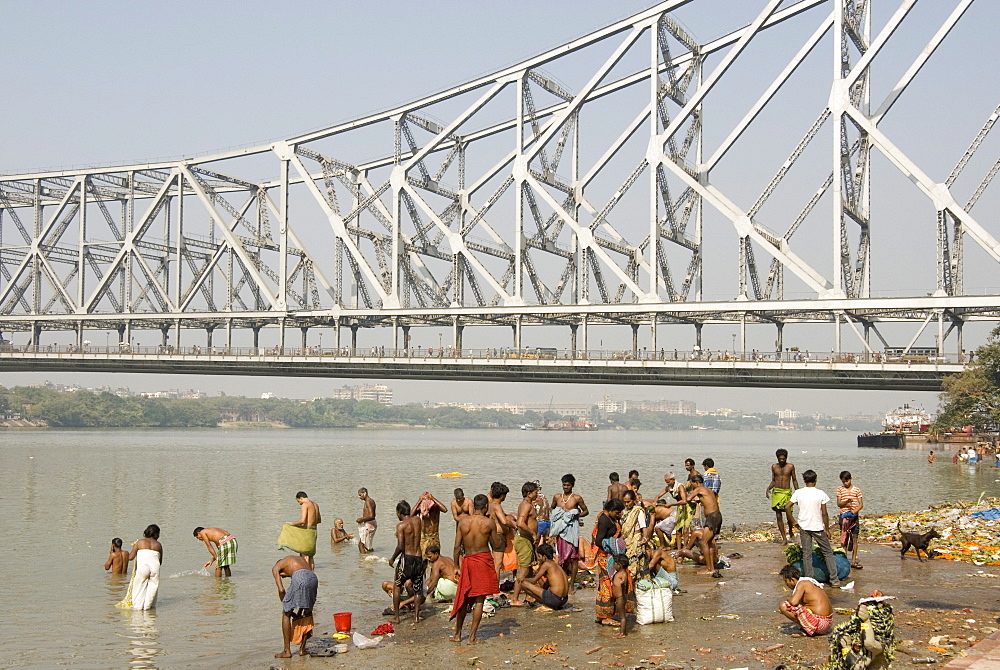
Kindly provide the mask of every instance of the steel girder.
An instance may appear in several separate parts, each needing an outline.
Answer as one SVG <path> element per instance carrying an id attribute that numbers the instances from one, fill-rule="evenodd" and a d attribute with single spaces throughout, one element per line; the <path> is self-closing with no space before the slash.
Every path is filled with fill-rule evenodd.
<path id="1" fill-rule="evenodd" d="M 180 328 L 346 325 L 563 323 L 827 322 L 870 325 L 880 320 L 947 321 L 1000 318 L 1000 301 L 962 296 L 962 245 L 966 236 L 1000 262 L 1000 244 L 970 212 L 999 169 L 999 160 L 963 208 L 949 190 L 994 125 L 998 107 L 945 182 L 935 183 L 878 126 L 974 0 L 961 0 L 884 99 L 874 101 L 870 75 L 878 57 L 917 2 L 902 0 L 886 23 L 873 30 L 870 0 L 762 0 L 755 19 L 713 40 L 701 42 L 674 19 L 674 11 L 697 0 L 670 0 L 512 67 L 394 109 L 268 145 L 199 158 L 130 166 L 0 176 L 0 327 L 9 329 L 109 327 Z M 871 152 L 879 151 L 932 201 L 939 213 L 937 289 L 943 303 L 925 297 L 871 301 Z M 834 64 L 828 103 L 752 205 L 744 208 L 713 179 L 716 170 L 809 56 L 825 43 L 831 45 Z M 704 148 L 703 123 L 718 83 L 774 27 L 793 19 L 808 25 L 798 50 L 713 150 Z M 791 221 L 769 220 L 766 204 L 809 146 L 826 128 L 833 132 L 830 173 Z M 741 265 L 733 303 L 703 303 L 705 210 L 714 210 L 729 221 Z M 832 194 L 833 264 L 826 272 L 797 252 L 792 238 L 826 195 Z M 600 54 L 595 68 L 570 87 L 554 75 L 579 53 Z M 628 111 L 627 120 L 602 137 L 591 119 L 608 101 Z M 806 306 L 784 298 L 787 271 L 816 298 Z M 757 263 L 761 252 L 771 258 L 766 277 Z M 859 240 L 852 251 L 849 234 L 856 225 Z M 262 170 L 277 178 L 252 177 Z"/>

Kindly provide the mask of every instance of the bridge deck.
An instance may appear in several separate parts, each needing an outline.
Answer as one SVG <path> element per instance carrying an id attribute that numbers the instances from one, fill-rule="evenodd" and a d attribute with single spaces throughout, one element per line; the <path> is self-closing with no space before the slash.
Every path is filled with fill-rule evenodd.
<path id="1" fill-rule="evenodd" d="M 866 362 L 730 360 L 642 360 L 609 358 L 597 360 L 576 358 L 524 359 L 474 355 L 464 357 L 424 356 L 341 355 L 298 353 L 287 354 L 203 351 L 199 353 L 73 352 L 0 352 L 0 371 L 63 372 L 110 372 L 305 377 L 445 380 L 701 386 L 941 391 L 943 377 L 963 371 L 964 364 L 941 362 Z"/>

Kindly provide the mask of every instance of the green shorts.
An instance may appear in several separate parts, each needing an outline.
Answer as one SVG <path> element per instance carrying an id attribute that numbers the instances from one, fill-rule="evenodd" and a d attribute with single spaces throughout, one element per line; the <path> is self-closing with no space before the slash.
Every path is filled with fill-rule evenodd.
<path id="1" fill-rule="evenodd" d="M 516 553 L 518 568 L 521 569 L 530 568 L 534 560 L 534 548 L 532 542 L 528 539 L 519 534 L 515 536 L 513 543 L 513 547 Z"/>
<path id="2" fill-rule="evenodd" d="M 785 511 L 790 500 L 793 492 L 791 489 L 778 488 L 772 488 L 771 495 L 771 509 L 779 513 Z"/>

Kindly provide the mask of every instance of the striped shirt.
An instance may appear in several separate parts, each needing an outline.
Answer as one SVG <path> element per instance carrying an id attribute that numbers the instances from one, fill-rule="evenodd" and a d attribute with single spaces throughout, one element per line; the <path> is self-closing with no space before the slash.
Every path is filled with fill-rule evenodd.
<path id="1" fill-rule="evenodd" d="M 856 513 L 861 507 L 862 503 L 862 493 L 858 486 L 853 486 L 849 489 L 843 486 L 838 487 L 836 495 L 838 501 L 843 500 L 847 502 L 847 506 L 841 507 L 841 513 L 848 511 Z"/>

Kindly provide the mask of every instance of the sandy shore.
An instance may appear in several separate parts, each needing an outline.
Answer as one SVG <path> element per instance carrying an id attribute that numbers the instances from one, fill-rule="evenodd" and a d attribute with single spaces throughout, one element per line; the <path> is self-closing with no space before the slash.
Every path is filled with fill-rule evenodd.
<path id="1" fill-rule="evenodd" d="M 584 611 L 567 614 L 504 608 L 482 622 L 479 645 L 455 644 L 447 640 L 450 630 L 445 605 L 431 605 L 427 619 L 414 628 L 409 618 L 397 627 L 395 637 L 383 639 L 378 649 L 359 650 L 351 646 L 348 653 L 329 658 L 296 658 L 284 660 L 248 655 L 230 667 L 304 668 L 308 667 L 359 668 L 461 667 L 502 668 L 517 665 L 544 668 L 601 668 L 606 667 L 696 669 L 735 668 L 818 667 L 827 660 L 828 637 L 806 638 L 777 612 L 777 606 L 787 595 L 776 573 L 785 562 L 780 545 L 760 542 L 743 543 L 721 542 L 722 554 L 741 553 L 720 581 L 696 574 L 700 566 L 686 565 L 680 569 L 681 587 L 688 592 L 674 598 L 675 622 L 640 627 L 631 623 L 627 640 L 612 640 L 613 630 L 594 624 L 593 612 L 594 589 L 580 590 L 571 600 Z M 834 608 L 852 608 L 874 589 L 895 597 L 896 631 L 900 642 L 894 667 L 909 667 L 913 658 L 931 656 L 946 662 L 1000 627 L 1000 572 L 994 567 L 940 559 L 920 563 L 912 555 L 901 561 L 898 550 L 885 545 L 862 545 L 859 559 L 865 569 L 853 571 L 847 581 L 855 581 L 854 591 L 829 590 Z M 357 631 L 368 635 L 382 620 L 354 623 Z M 318 635 L 333 633 L 332 622 L 319 619 Z M 536 654 L 545 643 L 553 646 L 556 654 Z M 937 650 L 928 650 L 932 636 L 946 636 L 936 641 Z M 835 625 L 849 617 L 838 613 Z M 275 629 L 275 652 L 281 645 Z"/>

